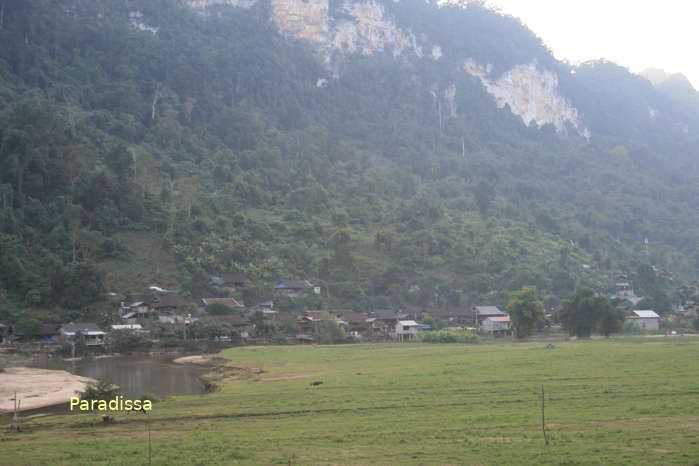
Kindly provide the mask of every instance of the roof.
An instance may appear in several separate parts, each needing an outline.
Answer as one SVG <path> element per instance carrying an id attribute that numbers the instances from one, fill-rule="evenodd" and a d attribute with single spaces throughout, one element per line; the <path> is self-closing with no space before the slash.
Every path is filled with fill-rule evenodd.
<path id="1" fill-rule="evenodd" d="M 403 320 L 398 322 L 401 326 L 405 327 L 412 326 L 419 326 L 419 324 L 413 320 Z"/>
<path id="2" fill-rule="evenodd" d="M 342 311 L 340 315 L 341 315 L 343 319 L 350 323 L 354 323 L 355 324 L 360 323 L 364 323 L 368 320 L 366 315 L 351 311 Z"/>
<path id="3" fill-rule="evenodd" d="M 632 312 L 639 318 L 660 318 L 660 317 L 657 313 L 652 310 L 638 310 Z"/>
<path id="4" fill-rule="evenodd" d="M 145 304 L 144 302 L 140 301 L 136 302 L 135 302 L 129 305 L 129 307 L 139 307 Z"/>
<path id="5" fill-rule="evenodd" d="M 78 332 L 85 333 L 96 332 L 100 332 L 105 333 L 100 330 L 95 323 L 70 323 L 68 324 L 63 324 L 60 329 L 61 332 L 68 333 L 73 333 Z"/>
<path id="6" fill-rule="evenodd" d="M 505 313 L 495 306 L 475 306 L 476 311 L 479 316 L 506 316 L 506 313 Z"/>
<path id="7" fill-rule="evenodd" d="M 139 324 L 115 324 L 110 327 L 114 330 L 141 330 L 142 328 L 143 327 Z"/>
<path id="8" fill-rule="evenodd" d="M 244 307 L 240 303 L 233 298 L 202 298 L 201 301 L 206 306 L 217 303 L 232 307 Z"/>
<path id="9" fill-rule="evenodd" d="M 163 295 L 165 296 L 160 296 L 154 299 L 153 308 L 170 307 L 175 307 L 184 306 L 190 303 L 184 298 L 180 296 L 176 295 Z"/>
<path id="10" fill-rule="evenodd" d="M 314 286 L 307 280 L 287 280 L 285 281 L 281 281 L 275 284 L 273 289 L 308 289 Z"/>
<path id="11" fill-rule="evenodd" d="M 487 321 L 488 320 L 495 322 L 510 322 L 510 317 L 500 317 L 497 316 L 493 317 L 487 317 Z"/>

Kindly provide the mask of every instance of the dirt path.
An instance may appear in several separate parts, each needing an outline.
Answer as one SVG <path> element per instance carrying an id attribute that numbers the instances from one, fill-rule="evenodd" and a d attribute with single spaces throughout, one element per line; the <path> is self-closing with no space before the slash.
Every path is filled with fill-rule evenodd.
<path id="1" fill-rule="evenodd" d="M 75 391 L 82 391 L 87 383 L 95 380 L 85 377 L 77 376 L 65 371 L 50 370 L 20 367 L 11 367 L 0 373 L 0 412 L 6 411 L 10 412 L 15 408 L 13 399 L 16 391 L 17 397 L 21 401 L 20 410 L 25 410 L 54 405 L 69 401 L 70 397 L 75 395 Z"/>

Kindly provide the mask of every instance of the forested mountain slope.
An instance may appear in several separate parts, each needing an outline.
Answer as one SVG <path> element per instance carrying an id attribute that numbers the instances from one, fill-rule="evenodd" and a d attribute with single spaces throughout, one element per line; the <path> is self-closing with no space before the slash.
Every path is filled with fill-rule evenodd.
<path id="1" fill-rule="evenodd" d="M 536 285 L 553 305 L 580 283 L 605 288 L 612 273 L 633 272 L 645 262 L 674 272 L 678 279 L 695 279 L 699 265 L 698 164 L 699 106 L 674 97 L 613 63 L 599 61 L 575 68 L 555 60 L 538 38 L 518 21 L 477 5 L 443 6 L 417 0 L 386 2 L 195 0 L 0 0 L 0 289 L 4 290 L 0 320 L 18 321 L 41 310 L 55 320 L 98 312 L 107 290 L 136 297 L 146 288 L 103 279 L 116 260 L 136 268 L 138 261 L 122 238 L 153 238 L 176 259 L 182 290 L 194 296 L 206 293 L 209 274 L 242 271 L 259 284 L 243 296 L 249 305 L 266 297 L 269 283 L 282 278 L 307 278 L 326 287 L 323 306 L 379 307 L 466 305 L 482 302 L 501 303 L 506 293 L 523 285 Z"/>

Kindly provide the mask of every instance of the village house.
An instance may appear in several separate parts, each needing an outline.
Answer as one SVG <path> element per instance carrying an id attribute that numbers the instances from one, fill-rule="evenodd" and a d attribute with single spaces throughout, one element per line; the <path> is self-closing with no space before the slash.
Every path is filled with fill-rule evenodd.
<path id="1" fill-rule="evenodd" d="M 70 323 L 68 324 L 64 324 L 59 328 L 60 337 L 65 341 L 75 341 L 77 334 L 80 334 L 84 337 L 86 346 L 103 346 L 105 342 L 105 337 L 106 333 L 98 328 L 96 324 L 92 323 Z"/>
<path id="2" fill-rule="evenodd" d="M 36 331 L 31 331 L 28 329 L 14 326 L 10 329 L 8 341 L 9 340 L 13 342 L 17 341 L 24 342 L 56 343 L 60 335 L 59 330 L 60 326 L 55 324 L 41 324 Z"/>
<path id="3" fill-rule="evenodd" d="M 135 333 L 149 333 L 148 331 L 143 329 L 142 325 L 138 324 L 115 324 L 111 326 L 111 330 L 116 331 L 127 331 Z"/>
<path id="4" fill-rule="evenodd" d="M 312 291 L 315 295 L 320 295 L 322 289 L 318 286 L 315 286 L 307 280 L 287 280 L 285 281 L 281 281 L 276 283 L 273 288 L 275 292 L 292 297 L 298 297 L 303 295 Z"/>
<path id="5" fill-rule="evenodd" d="M 231 297 L 232 298 L 201 298 L 201 305 L 205 307 L 211 304 L 221 304 L 233 308 L 240 308 L 245 307 L 235 299 Z"/>
<path id="6" fill-rule="evenodd" d="M 398 340 L 401 341 L 411 340 L 415 338 L 420 330 L 420 324 L 419 324 L 413 320 L 398 320 L 395 325 L 395 334 Z"/>
<path id="7" fill-rule="evenodd" d="M 652 331 L 660 329 L 660 317 L 657 313 L 652 310 L 636 310 L 631 313 L 627 320 L 632 323 L 639 328 L 645 331 Z"/>
<path id="8" fill-rule="evenodd" d="M 121 318 L 127 320 L 148 318 L 151 308 L 149 304 L 142 301 L 138 301 L 133 303 L 126 305 L 122 302 L 120 308 L 120 314 Z"/>
<path id="9" fill-rule="evenodd" d="M 498 307 L 494 306 L 474 306 L 472 310 L 474 318 L 474 322 L 481 326 L 483 321 L 489 317 L 507 317 L 507 313 L 501 311 Z"/>
<path id="10" fill-rule="evenodd" d="M 254 326 L 247 317 L 239 315 L 216 315 L 208 317 L 215 322 L 228 325 L 235 329 L 240 335 L 241 337 L 245 339 L 249 338 Z"/>
<path id="11" fill-rule="evenodd" d="M 619 296 L 635 296 L 635 295 L 631 281 L 624 275 L 620 275 L 614 278 L 616 291 Z"/>
<path id="12" fill-rule="evenodd" d="M 157 296 L 153 298 L 152 308 L 159 312 L 176 312 L 180 308 L 192 304 L 184 298 L 180 296 L 176 295 L 165 295 L 163 296 Z"/>
<path id="13" fill-rule="evenodd" d="M 340 310 L 338 311 L 332 311 L 337 315 L 345 322 L 347 323 L 348 329 L 348 333 L 350 336 L 357 337 L 367 336 L 371 334 L 371 326 L 367 319 L 367 315 L 347 310 Z"/>
<path id="14" fill-rule="evenodd" d="M 489 334 L 495 336 L 506 336 L 511 334 L 511 324 L 509 316 L 489 316 L 484 319 L 481 324 L 481 329 L 484 333 Z"/>

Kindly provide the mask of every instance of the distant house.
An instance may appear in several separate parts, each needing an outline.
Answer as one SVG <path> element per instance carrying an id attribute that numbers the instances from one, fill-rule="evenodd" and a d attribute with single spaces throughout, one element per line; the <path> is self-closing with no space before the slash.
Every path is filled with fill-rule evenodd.
<path id="1" fill-rule="evenodd" d="M 249 338 L 253 326 L 248 318 L 240 315 L 216 315 L 208 317 L 212 320 L 218 323 L 228 325 L 232 327 L 240 334 L 242 338 Z"/>
<path id="2" fill-rule="evenodd" d="M 36 341 L 42 343 L 56 343 L 60 334 L 59 329 L 60 326 L 55 324 L 41 324 L 36 331 L 30 331 L 29 329 L 18 327 L 12 327 L 10 333 L 9 339 L 13 341 Z"/>
<path id="3" fill-rule="evenodd" d="M 152 308 L 160 312 L 176 312 L 178 308 L 189 305 L 191 303 L 182 297 L 177 295 L 165 295 L 163 296 L 157 296 L 153 298 Z"/>
<path id="4" fill-rule="evenodd" d="M 614 293 L 616 294 L 610 294 L 609 297 L 616 301 L 617 308 L 621 309 L 628 310 L 636 306 L 636 305 L 643 299 L 635 296 L 621 295 Z"/>
<path id="5" fill-rule="evenodd" d="M 115 324 L 111 326 L 111 330 L 116 331 L 127 331 L 135 333 L 148 333 L 148 331 L 144 329 L 140 324 Z"/>
<path id="6" fill-rule="evenodd" d="M 244 287 L 250 282 L 249 278 L 244 275 L 240 273 L 224 273 L 219 276 L 211 277 L 210 282 L 215 285 L 230 288 L 235 288 L 235 289 Z"/>
<path id="7" fill-rule="evenodd" d="M 352 336 L 357 337 L 367 335 L 371 333 L 371 326 L 367 319 L 367 315 L 347 310 L 339 310 L 333 312 L 337 315 L 339 315 L 342 320 L 348 324 L 348 333 Z"/>
<path id="8" fill-rule="evenodd" d="M 244 307 L 243 305 L 233 298 L 201 298 L 201 304 L 205 307 L 211 304 L 222 304 L 234 308 L 240 308 Z"/>
<path id="9" fill-rule="evenodd" d="M 509 316 L 489 316 L 484 319 L 481 324 L 481 330 L 486 333 L 495 336 L 505 336 L 510 335 L 511 331 L 511 324 Z"/>
<path id="10" fill-rule="evenodd" d="M 632 323 L 636 326 L 643 330 L 648 331 L 658 330 L 660 327 L 660 317 L 657 313 L 652 310 L 636 310 L 638 311 L 633 311 L 627 320 Z"/>
<path id="11" fill-rule="evenodd" d="M 150 305 L 145 302 L 140 301 L 129 304 L 122 303 L 120 307 L 121 318 L 126 320 L 140 318 L 148 318 L 150 313 L 151 309 Z"/>
<path id="12" fill-rule="evenodd" d="M 502 311 L 495 306 L 476 306 L 472 308 L 474 319 L 474 324 L 481 326 L 486 319 L 492 317 L 508 317 L 508 314 Z"/>
<path id="13" fill-rule="evenodd" d="M 395 333 L 398 339 L 402 341 L 411 339 L 415 338 L 418 333 L 420 329 L 420 324 L 419 324 L 413 320 L 399 320 L 395 325 Z"/>
<path id="14" fill-rule="evenodd" d="M 102 346 L 104 343 L 106 333 L 98 328 L 96 324 L 92 323 L 70 323 L 68 324 L 64 324 L 60 327 L 59 332 L 62 339 L 69 341 L 74 341 L 79 332 L 84 338 L 87 346 Z"/>
<path id="15" fill-rule="evenodd" d="M 287 295 L 288 296 L 297 297 L 312 291 L 315 294 L 319 295 L 321 291 L 319 287 L 312 284 L 307 280 L 287 280 L 285 281 L 281 281 L 276 283 L 273 288 L 275 292 Z"/>

